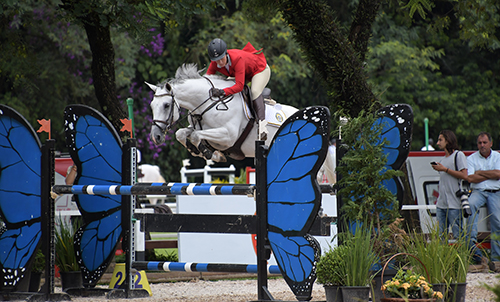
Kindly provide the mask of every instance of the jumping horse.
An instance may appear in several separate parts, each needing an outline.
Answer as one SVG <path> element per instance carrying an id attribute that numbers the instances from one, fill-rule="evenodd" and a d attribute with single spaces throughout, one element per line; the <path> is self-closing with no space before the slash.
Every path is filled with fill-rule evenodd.
<path id="1" fill-rule="evenodd" d="M 222 99 L 209 96 L 209 90 L 214 87 L 221 88 L 232 86 L 234 82 L 224 77 L 213 75 L 201 76 L 196 64 L 184 64 L 176 70 L 175 78 L 165 81 L 157 86 L 150 83 L 146 83 L 155 93 L 150 105 L 153 113 L 153 122 L 150 135 L 156 146 L 165 142 L 165 135 L 180 119 L 180 108 L 186 109 L 189 126 L 175 131 L 176 139 L 191 152 L 192 156 L 198 156 L 218 162 L 226 162 L 226 156 L 239 160 L 248 157 L 255 157 L 255 140 L 257 140 L 257 125 L 254 121 L 243 99 L 242 93 L 232 95 L 228 98 Z M 298 110 L 291 106 L 279 104 L 272 105 L 266 104 L 266 118 L 268 122 L 267 129 L 269 133 L 265 144 L 269 145 L 282 122 Z M 329 155 L 326 161 L 325 169 L 329 179 L 333 179 L 333 171 L 326 166 L 332 167 L 332 159 Z M 245 132 L 246 138 L 242 137 Z"/>

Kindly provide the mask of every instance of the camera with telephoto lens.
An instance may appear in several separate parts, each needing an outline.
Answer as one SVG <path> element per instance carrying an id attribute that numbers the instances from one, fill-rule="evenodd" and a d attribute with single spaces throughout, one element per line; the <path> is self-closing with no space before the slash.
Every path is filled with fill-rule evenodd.
<path id="1" fill-rule="evenodd" d="M 466 190 L 459 190 L 456 192 L 456 196 L 460 198 L 463 215 L 466 218 L 472 215 L 472 214 L 468 199 L 469 192 Z"/>

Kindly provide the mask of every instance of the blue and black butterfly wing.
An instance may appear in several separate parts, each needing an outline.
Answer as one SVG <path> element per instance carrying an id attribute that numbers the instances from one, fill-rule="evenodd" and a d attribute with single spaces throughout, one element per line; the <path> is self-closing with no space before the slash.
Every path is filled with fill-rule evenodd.
<path id="1" fill-rule="evenodd" d="M 34 255 L 40 243 L 41 234 L 41 144 L 35 132 L 29 123 L 18 113 L 9 107 L 0 104 L 0 214 L 3 221 L 3 225 L 0 231 L 0 265 L 3 277 L 3 287 L 15 287 L 24 276 L 27 264 Z"/>
<path id="2" fill-rule="evenodd" d="M 66 142 L 73 160 L 77 166 L 78 174 L 74 184 L 80 185 L 116 185 L 122 183 L 122 144 L 119 136 L 111 124 L 102 114 L 90 107 L 79 105 L 72 105 L 65 108 L 65 120 Z M 95 286 L 97 282 L 105 271 L 113 256 L 122 234 L 121 217 L 121 195 L 76 195 L 76 201 L 83 218 L 83 225 L 75 234 L 75 250 L 78 262 L 81 268 L 85 286 Z"/>
<path id="3" fill-rule="evenodd" d="M 381 137 L 383 139 L 387 139 L 388 144 L 384 146 L 384 151 L 387 155 L 388 162 L 386 163 L 394 170 L 399 170 L 406 160 L 409 154 L 411 145 L 413 121 L 413 112 L 411 106 L 404 104 L 394 104 L 382 108 L 377 112 L 382 115 L 377 121 L 378 123 L 383 125 Z"/>
<path id="4" fill-rule="evenodd" d="M 328 151 L 329 117 L 329 110 L 325 107 L 310 107 L 299 111 L 285 121 L 274 137 L 267 156 L 268 218 L 268 236 L 273 253 L 285 279 L 296 296 L 300 300 L 311 298 L 312 286 L 316 278 L 316 263 L 319 259 L 321 251 L 318 242 L 311 236 L 307 234 L 316 216 L 321 204 L 321 192 L 316 179 L 317 173 L 325 159 Z"/>
<path id="5" fill-rule="evenodd" d="M 394 104 L 381 108 L 377 113 L 381 115 L 375 123 L 381 124 L 382 126 L 381 140 L 386 139 L 387 143 L 383 148 L 384 154 L 387 154 L 387 160 L 386 169 L 399 170 L 407 159 L 410 149 L 412 136 L 413 118 L 413 112 L 411 106 L 404 104 Z M 383 182 L 383 185 L 391 191 L 397 198 L 400 202 L 398 203 L 402 206 L 403 197 L 404 193 L 401 181 L 398 176 Z"/>

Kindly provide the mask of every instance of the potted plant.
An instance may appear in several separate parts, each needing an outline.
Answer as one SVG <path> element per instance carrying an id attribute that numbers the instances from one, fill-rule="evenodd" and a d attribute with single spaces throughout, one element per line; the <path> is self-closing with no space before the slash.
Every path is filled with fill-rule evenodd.
<path id="1" fill-rule="evenodd" d="M 340 272 L 340 268 L 350 248 L 345 244 L 336 247 L 332 247 L 321 256 L 316 268 L 317 272 L 317 282 L 324 285 L 326 296 L 326 301 L 331 302 L 338 302 L 342 301 L 342 296 L 340 287 L 345 284 L 344 280 L 345 276 Z"/>
<path id="2" fill-rule="evenodd" d="M 317 270 L 318 282 L 324 284 L 327 291 L 332 293 L 327 296 L 327 302 L 330 295 L 335 301 L 351 301 L 368 300 L 371 282 L 375 273 L 371 269 L 378 259 L 372 248 L 373 244 L 371 238 L 371 226 L 364 224 L 358 224 L 351 233 L 350 231 L 339 235 L 342 240 L 342 244 L 322 255 L 318 263 Z M 334 288 L 329 290 L 330 285 Z"/>
<path id="3" fill-rule="evenodd" d="M 446 300 L 452 299 L 454 301 L 453 297 L 461 296 L 465 297 L 465 283 L 470 260 L 472 255 L 466 237 L 462 236 L 450 244 L 447 240 L 442 238 L 436 225 L 429 234 L 420 234 L 413 231 L 409 237 L 406 246 L 406 251 L 410 254 L 416 256 L 427 268 L 429 276 L 429 281 L 435 287 L 439 287 L 445 296 Z M 409 259 L 414 266 L 415 272 L 422 274 L 424 273 L 422 266 L 418 266 L 415 260 Z"/>
<path id="4" fill-rule="evenodd" d="M 453 244 L 454 248 L 455 258 L 455 264 L 453 267 L 451 272 L 452 276 L 452 282 L 450 286 L 450 291 L 448 292 L 448 296 L 452 301 L 461 302 L 465 301 L 466 291 L 466 282 L 469 265 L 472 261 L 473 252 L 472 251 L 465 236 L 463 236 Z"/>
<path id="5" fill-rule="evenodd" d="M 72 224 L 66 223 L 63 219 L 59 219 L 59 223 L 55 230 L 55 248 L 56 252 L 55 263 L 59 270 L 61 277 L 61 283 L 63 291 L 69 288 L 78 288 L 82 287 L 82 277 L 79 265 L 78 265 L 74 248 L 74 233 L 78 228 L 78 220 L 74 220 Z"/>
<path id="6" fill-rule="evenodd" d="M 384 293 L 384 298 L 381 299 L 382 302 L 392 302 L 415 301 L 434 301 L 443 299 L 443 294 L 438 291 L 434 291 L 431 284 L 427 282 L 426 278 L 420 274 L 413 272 L 410 268 L 410 270 L 399 269 L 395 277 L 385 282 L 382 286 L 382 290 Z"/>
<path id="7" fill-rule="evenodd" d="M 29 288 L 29 292 L 38 292 L 40 285 L 42 273 L 44 271 L 45 267 L 45 257 L 41 250 L 42 249 L 38 249 L 34 260 L 31 268 L 30 279 Z"/>

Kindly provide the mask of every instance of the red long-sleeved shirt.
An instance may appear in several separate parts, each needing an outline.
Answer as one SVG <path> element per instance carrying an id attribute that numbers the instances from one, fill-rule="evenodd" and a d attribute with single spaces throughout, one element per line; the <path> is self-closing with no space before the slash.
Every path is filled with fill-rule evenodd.
<path id="1" fill-rule="evenodd" d="M 212 61 L 209 66 L 206 75 L 214 74 L 218 71 L 223 74 L 235 78 L 235 85 L 224 89 L 225 94 L 229 95 L 241 92 L 245 84 L 251 81 L 254 75 L 261 72 L 266 68 L 267 62 L 263 53 L 261 50 L 257 51 L 250 43 L 248 43 L 242 50 L 236 49 L 232 49 L 226 50 L 230 58 L 229 72 L 225 66 L 219 69 L 216 62 Z"/>

